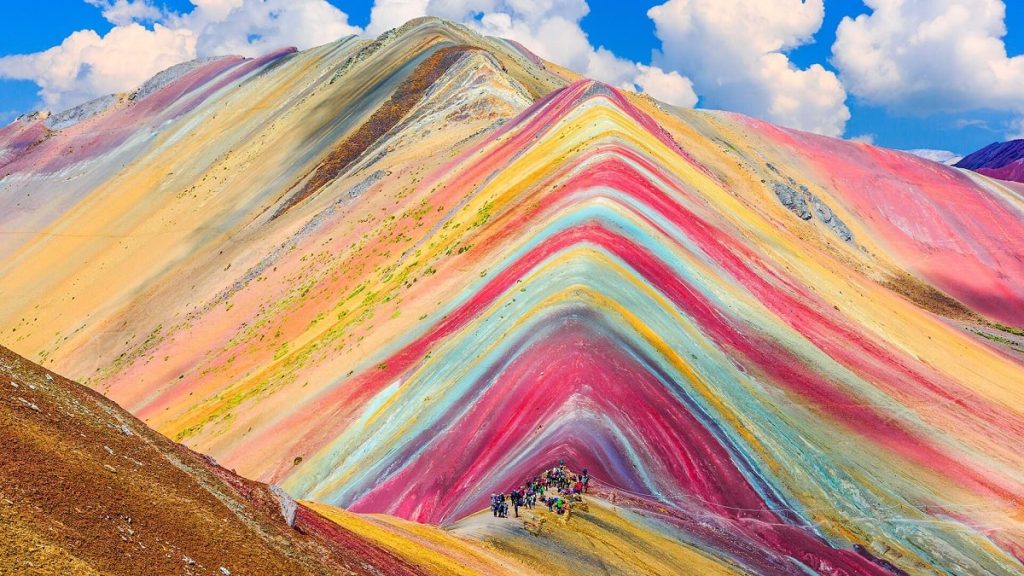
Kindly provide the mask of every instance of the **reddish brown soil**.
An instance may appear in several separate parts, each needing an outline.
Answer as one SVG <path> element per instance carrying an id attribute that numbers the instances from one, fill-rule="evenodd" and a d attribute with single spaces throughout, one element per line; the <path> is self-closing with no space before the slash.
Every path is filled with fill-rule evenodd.
<path id="1" fill-rule="evenodd" d="M 939 315 L 956 320 L 973 321 L 981 320 L 977 314 L 958 301 L 933 287 L 904 272 L 901 272 L 883 283 L 884 286 L 900 294 L 920 307 Z"/>
<path id="2" fill-rule="evenodd" d="M 300 191 L 291 196 L 273 216 L 275 218 L 303 200 L 333 180 L 380 138 L 392 129 L 420 100 L 433 83 L 452 67 L 464 53 L 480 49 L 466 45 L 458 45 L 438 49 L 423 61 L 399 86 L 387 101 L 373 113 L 371 117 L 329 153 Z"/>
<path id="3" fill-rule="evenodd" d="M 143 423 L 97 393 L 51 373 L 0 346 L 0 574 L 94 574 L 155 575 L 222 574 L 221 566 L 234 575 L 372 574 L 419 574 L 416 568 L 302 507 L 294 529 L 285 524 L 276 498 L 265 485 L 242 478 L 147 428 Z"/>

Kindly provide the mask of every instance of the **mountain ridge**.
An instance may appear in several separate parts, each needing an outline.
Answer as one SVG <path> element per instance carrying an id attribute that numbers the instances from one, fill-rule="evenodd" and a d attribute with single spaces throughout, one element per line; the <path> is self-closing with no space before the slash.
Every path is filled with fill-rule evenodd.
<path id="1" fill-rule="evenodd" d="M 96 116 L 22 150 L 0 172 L 0 205 L 31 204 L 0 223 L 18 226 L 25 240 L 0 252 L 3 343 L 84 379 L 162 432 L 258 480 L 279 483 L 295 497 L 453 527 L 485 505 L 487 495 L 567 455 L 616 488 L 641 494 L 675 514 L 694 545 L 751 571 L 800 566 L 819 572 L 915 571 L 940 565 L 1010 574 L 1019 568 L 1024 534 L 1014 510 L 1024 489 L 1016 443 L 1024 434 L 1020 345 L 1013 331 L 1024 322 L 1024 266 L 1020 246 L 1008 241 L 1024 220 L 1024 199 L 1012 188 L 899 152 L 787 130 L 732 113 L 680 110 L 557 70 L 509 44 L 436 20 L 415 21 L 372 42 L 348 40 L 256 64 L 238 85 L 222 81 L 238 72 L 194 69 L 142 101 L 174 96 L 180 117 L 126 105 L 132 119 L 112 141 Z M 433 73 L 416 82 L 419 65 L 472 45 Z M 0 133 L 0 142 L 25 142 L 34 127 Z M 27 195 L 49 185 L 45 205 Z M 76 141 L 103 144 L 75 152 Z"/>
<path id="2" fill-rule="evenodd" d="M 993 143 L 966 156 L 958 162 L 956 166 L 972 170 L 991 177 L 1009 181 L 1024 182 L 1024 140 L 1019 139 Z"/>

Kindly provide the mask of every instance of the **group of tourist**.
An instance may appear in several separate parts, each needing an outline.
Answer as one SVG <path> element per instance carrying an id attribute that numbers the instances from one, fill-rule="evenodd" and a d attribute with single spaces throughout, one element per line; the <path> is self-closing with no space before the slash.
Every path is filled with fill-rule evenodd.
<path id="1" fill-rule="evenodd" d="M 552 512 L 564 514 L 571 500 L 579 500 L 579 495 L 587 492 L 589 486 L 590 476 L 585 467 L 579 475 L 573 473 L 565 466 L 564 461 L 560 460 L 558 466 L 546 471 L 507 493 L 491 494 L 491 509 L 494 517 L 507 518 L 510 506 L 516 518 L 519 518 L 519 507 L 533 509 L 539 500 Z M 548 490 L 554 491 L 554 495 L 548 496 Z"/>

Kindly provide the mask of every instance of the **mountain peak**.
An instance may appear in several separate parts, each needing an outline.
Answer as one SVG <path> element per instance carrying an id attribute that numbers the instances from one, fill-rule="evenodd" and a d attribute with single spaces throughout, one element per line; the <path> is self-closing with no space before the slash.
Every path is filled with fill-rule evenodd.
<path id="1" fill-rule="evenodd" d="M 2 344 L 98 389 L 158 431 L 257 481 L 271 483 L 378 537 L 414 529 L 394 519 L 367 526 L 357 513 L 385 513 L 458 531 L 506 535 L 509 548 L 525 552 L 526 525 L 483 513 L 490 494 L 517 488 L 562 458 L 590 471 L 600 490 L 578 514 L 579 539 L 560 529 L 530 542 L 563 551 L 574 541 L 598 567 L 614 554 L 620 573 L 672 573 L 693 553 L 712 571 L 890 573 L 938 570 L 1002 574 L 1019 572 L 1024 527 L 1021 523 L 1024 359 L 1024 247 L 1017 240 L 1024 218 L 1016 188 L 898 152 L 790 130 L 735 114 L 676 109 L 548 65 L 516 46 L 437 19 L 412 21 L 371 41 L 352 38 L 310 50 L 249 60 L 217 59 L 153 84 L 152 92 L 56 130 L 25 122 L 0 130 L 0 227 L 12 232 L 0 247 Z M 452 541 L 433 533 L 431 566 L 451 567 Z M 663 566 L 622 551 L 663 549 L 683 555 Z M 553 507 L 547 518 L 574 529 Z"/>
<path id="2" fill-rule="evenodd" d="M 968 169 L 995 178 L 1012 181 L 1024 182 L 1024 138 L 1005 142 L 996 142 L 966 156 L 956 163 L 957 167 Z"/>

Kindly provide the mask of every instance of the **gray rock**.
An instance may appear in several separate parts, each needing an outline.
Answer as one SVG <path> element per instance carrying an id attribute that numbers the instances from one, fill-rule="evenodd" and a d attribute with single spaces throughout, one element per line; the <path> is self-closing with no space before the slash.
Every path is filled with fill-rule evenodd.
<path id="1" fill-rule="evenodd" d="M 383 170 L 377 170 L 369 175 L 363 180 L 350 188 L 347 194 L 349 198 L 356 198 L 360 196 L 368 189 L 388 173 Z"/>
<path id="2" fill-rule="evenodd" d="M 805 192 L 809 197 L 814 208 L 817 219 L 826 225 L 841 239 L 846 242 L 851 242 L 853 237 L 852 233 L 842 220 L 819 198 L 808 190 Z"/>
<path id="3" fill-rule="evenodd" d="M 116 94 L 108 94 L 58 113 L 52 114 L 44 120 L 44 125 L 51 130 L 61 130 L 72 126 L 97 115 L 107 110 L 119 100 Z"/>
<path id="4" fill-rule="evenodd" d="M 20 115 L 16 118 L 16 122 L 29 123 L 37 121 L 45 120 L 53 114 L 47 110 L 40 110 Z"/>
<path id="5" fill-rule="evenodd" d="M 853 242 L 853 236 L 852 232 L 838 216 L 833 216 L 832 220 L 827 224 L 844 242 Z"/>
<path id="6" fill-rule="evenodd" d="M 812 195 L 812 204 L 819 220 L 826 224 L 832 221 L 834 215 L 829 207 L 825 204 L 816 196 Z"/>
<path id="7" fill-rule="evenodd" d="M 774 182 L 773 189 L 780 203 L 803 220 L 810 220 L 812 215 L 808 207 L 804 194 L 781 182 Z"/>
<path id="8" fill-rule="evenodd" d="M 783 182 L 776 181 L 772 184 L 773 190 L 780 203 L 804 221 L 808 221 L 815 217 L 829 228 L 836 235 L 845 242 L 852 242 L 853 234 L 841 219 L 831 209 L 825 202 L 818 197 L 805 185 L 799 185 L 799 190 Z M 790 177 L 789 181 L 796 185 Z"/>
<path id="9" fill-rule="evenodd" d="M 271 492 L 277 497 L 281 510 L 282 515 L 284 519 L 289 527 L 294 527 L 295 518 L 297 510 L 297 505 L 293 498 L 279 486 L 271 484 L 270 487 Z"/>
<path id="10" fill-rule="evenodd" d="M 172 66 L 158 73 L 148 80 L 128 97 L 132 100 L 138 101 L 166 86 L 191 71 L 207 63 L 217 60 L 222 57 L 209 57 L 197 59 Z"/>

